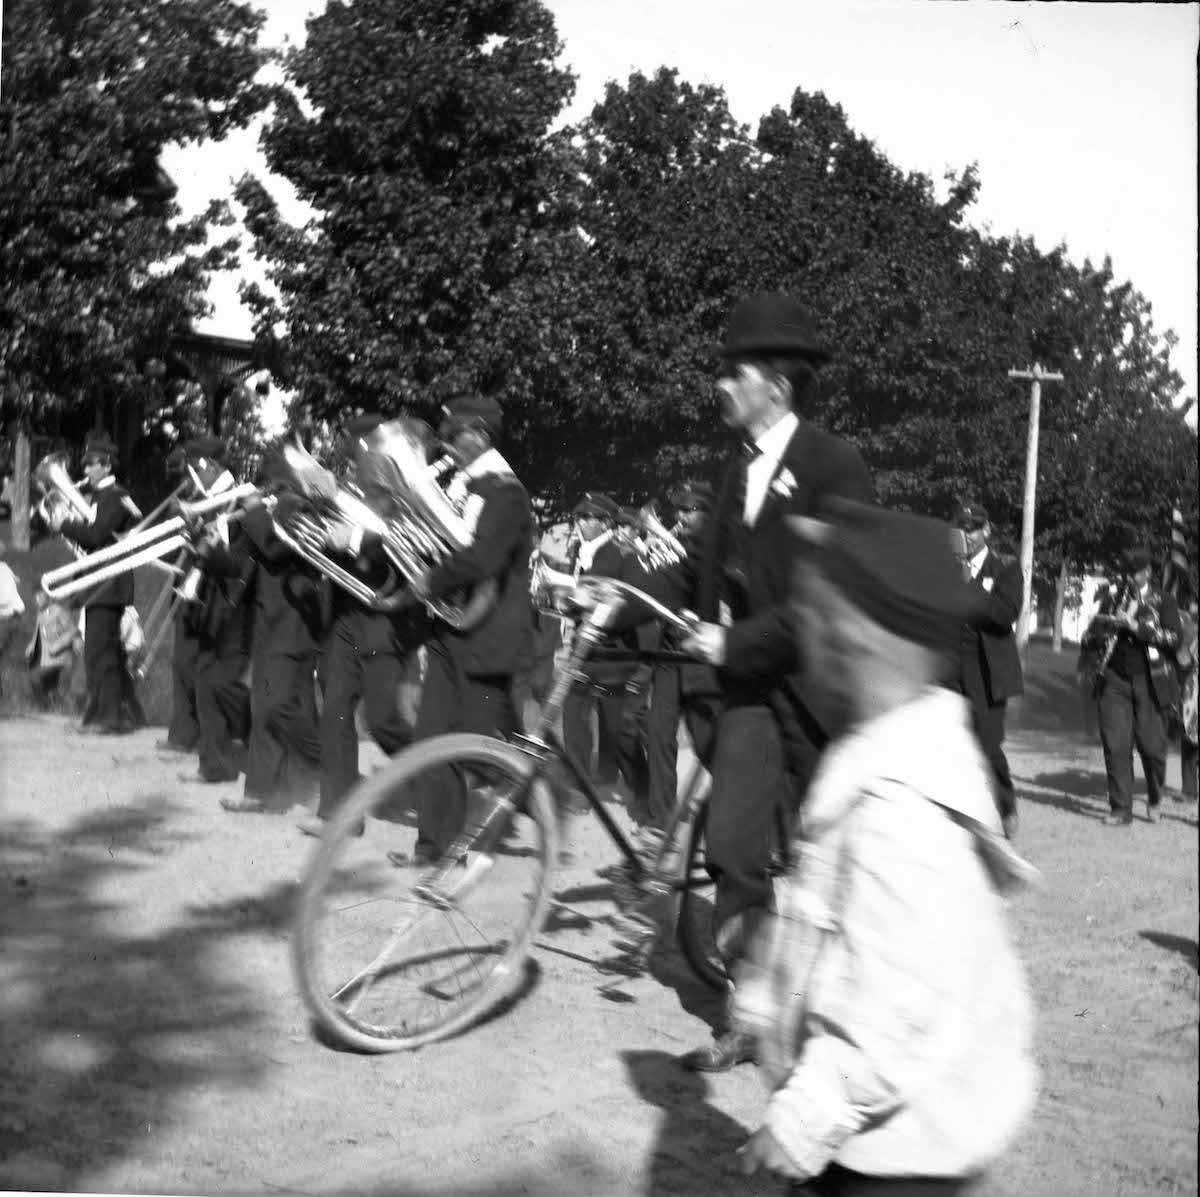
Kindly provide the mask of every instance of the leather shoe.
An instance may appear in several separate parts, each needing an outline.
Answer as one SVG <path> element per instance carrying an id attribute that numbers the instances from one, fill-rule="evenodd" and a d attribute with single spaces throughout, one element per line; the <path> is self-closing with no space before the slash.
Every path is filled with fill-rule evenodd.
<path id="1" fill-rule="evenodd" d="M 1159 823 L 1161 817 L 1158 805 L 1148 805 L 1146 815 L 1147 822 L 1154 824 Z"/>
<path id="2" fill-rule="evenodd" d="M 220 803 L 221 808 L 230 813 L 266 813 L 266 806 L 261 800 L 250 798 L 221 798 Z"/>
<path id="3" fill-rule="evenodd" d="M 189 748 L 173 743 L 168 739 L 165 739 L 156 741 L 154 747 L 157 751 L 174 753 L 187 755 L 195 751 L 195 749 Z"/>
<path id="4" fill-rule="evenodd" d="M 390 850 L 386 853 L 388 861 L 395 867 L 404 868 L 408 867 L 427 868 L 435 864 L 440 858 L 433 853 L 423 848 L 419 848 L 410 853 Z"/>
<path id="5" fill-rule="evenodd" d="M 1019 826 L 1019 819 L 1018 815 L 1015 811 L 1004 815 L 1001 818 L 1002 827 L 1005 838 L 1011 841 L 1015 839 Z"/>
<path id="6" fill-rule="evenodd" d="M 302 834 L 315 838 L 320 838 L 324 835 L 327 824 L 327 819 L 313 813 L 308 813 L 299 818 L 296 825 Z M 355 836 L 363 836 L 365 829 L 365 822 L 360 819 L 354 832 Z"/>
<path id="7" fill-rule="evenodd" d="M 742 1063 L 755 1062 L 756 1050 L 754 1040 L 744 1032 L 728 1031 L 714 1039 L 712 1043 L 686 1053 L 680 1060 L 681 1066 L 689 1071 L 716 1072 L 727 1071 Z"/>
<path id="8" fill-rule="evenodd" d="M 1132 813 L 1123 813 L 1114 811 L 1103 818 L 1102 825 L 1108 827 L 1127 827 L 1132 825 L 1133 819 Z"/>

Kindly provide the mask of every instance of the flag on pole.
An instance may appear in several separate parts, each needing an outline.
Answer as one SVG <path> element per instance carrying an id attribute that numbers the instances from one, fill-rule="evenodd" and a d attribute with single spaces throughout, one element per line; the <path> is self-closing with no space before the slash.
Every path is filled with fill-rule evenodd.
<path id="1" fill-rule="evenodd" d="M 1166 560 L 1164 564 L 1162 586 L 1163 591 L 1177 597 L 1181 583 L 1185 583 L 1188 575 L 1187 549 L 1184 528 L 1184 520 L 1180 507 L 1174 506 L 1172 512 L 1172 521 L 1170 543 Z"/>

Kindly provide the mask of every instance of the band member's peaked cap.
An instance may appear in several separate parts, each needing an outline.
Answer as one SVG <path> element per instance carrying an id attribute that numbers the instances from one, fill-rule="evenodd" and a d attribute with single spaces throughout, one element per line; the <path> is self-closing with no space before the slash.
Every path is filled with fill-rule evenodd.
<path id="1" fill-rule="evenodd" d="M 707 482 L 688 480 L 675 485 L 668 493 L 668 500 L 675 509 L 692 508 L 709 508 L 713 500 L 713 489 Z"/>
<path id="2" fill-rule="evenodd" d="M 983 601 L 963 579 L 961 566 L 952 553 L 950 527 L 942 521 L 835 497 L 828 497 L 821 505 L 816 518 L 790 517 L 788 523 L 809 546 L 824 575 L 858 608 L 892 633 L 930 648 L 945 650 L 957 642 L 962 623 L 974 620 Z"/>
<path id="3" fill-rule="evenodd" d="M 619 514 L 619 507 L 610 497 L 599 492 L 585 492 L 577 502 L 572 510 L 572 514 L 577 517 L 589 515 L 616 521 Z"/>
<path id="4" fill-rule="evenodd" d="M 117 445 L 105 431 L 90 432 L 86 439 L 84 451 L 84 458 L 94 455 L 115 458 L 118 452 Z"/>
<path id="5" fill-rule="evenodd" d="M 501 432 L 503 424 L 503 413 L 499 402 L 492 397 L 468 394 L 455 397 L 443 406 L 442 430 L 444 434 L 466 427 L 481 427 L 494 437 Z"/>
<path id="6" fill-rule="evenodd" d="M 990 523 L 989 515 L 982 504 L 965 502 L 959 505 L 953 520 L 953 526 L 966 531 L 975 531 Z"/>
<path id="7" fill-rule="evenodd" d="M 830 353 L 822 342 L 812 313 L 793 297 L 786 294 L 770 292 L 751 295 L 739 301 L 731 314 L 729 326 L 721 353 L 725 359 L 746 356 L 764 356 L 803 357 L 816 365 L 829 359 Z"/>

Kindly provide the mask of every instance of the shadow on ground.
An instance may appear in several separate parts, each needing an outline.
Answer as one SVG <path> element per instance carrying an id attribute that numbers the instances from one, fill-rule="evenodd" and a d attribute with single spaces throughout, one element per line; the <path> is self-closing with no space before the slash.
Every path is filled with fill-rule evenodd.
<path id="1" fill-rule="evenodd" d="M 1200 971 L 1200 945 L 1197 940 L 1177 935 L 1151 930 L 1144 930 L 1139 933 L 1140 937 L 1161 948 L 1177 953 L 1183 957 L 1194 970 Z"/>
<path id="2" fill-rule="evenodd" d="M 184 923 L 145 937 L 120 933 L 119 906 L 108 894 L 120 875 L 147 869 L 155 858 L 178 848 L 183 838 L 165 829 L 174 809 L 155 797 L 143 807 L 119 808 L 81 819 L 54 834 L 23 820 L 0 825 L 0 1188 L 70 1190 L 107 1165 L 145 1150 L 149 1130 L 172 1117 L 172 1099 L 209 1084 L 252 1085 L 263 1064 L 233 1048 L 232 1036 L 262 1019 L 249 991 L 223 979 L 214 952 L 227 937 L 282 927 L 291 903 L 285 886 L 254 900 L 194 909 Z"/>
<path id="3" fill-rule="evenodd" d="M 1102 770 L 1070 768 L 1052 772 L 1043 772 L 1030 777 L 1013 777 L 1020 800 L 1051 807 L 1093 818 L 1102 818 L 1108 811 L 1105 776 Z"/>

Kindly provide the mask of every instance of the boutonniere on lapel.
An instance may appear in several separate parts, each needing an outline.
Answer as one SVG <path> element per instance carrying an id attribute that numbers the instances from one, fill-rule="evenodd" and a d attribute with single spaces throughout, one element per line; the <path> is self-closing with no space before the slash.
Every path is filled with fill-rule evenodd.
<path id="1" fill-rule="evenodd" d="M 771 484 L 771 493 L 778 495 L 781 499 L 786 500 L 790 498 L 796 489 L 797 481 L 791 471 L 785 467 L 780 472 Z"/>

